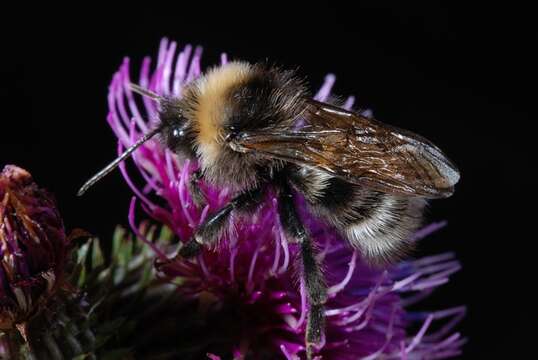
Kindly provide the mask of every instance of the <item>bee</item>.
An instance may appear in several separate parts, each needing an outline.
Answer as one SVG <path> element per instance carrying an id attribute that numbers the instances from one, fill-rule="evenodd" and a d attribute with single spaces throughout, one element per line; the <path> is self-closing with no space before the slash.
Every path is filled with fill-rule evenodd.
<path id="1" fill-rule="evenodd" d="M 456 166 L 432 143 L 419 135 L 382 123 L 359 112 L 349 111 L 333 104 L 314 101 L 309 94 L 305 82 L 292 71 L 286 71 L 269 65 L 232 62 L 208 71 L 185 88 L 180 98 L 161 96 L 133 84 L 133 91 L 159 102 L 159 124 L 86 183 L 79 191 L 79 196 L 114 168 L 144 142 L 158 134 L 165 146 L 179 156 L 196 160 L 200 167 L 189 182 L 193 198 L 199 203 L 203 203 L 203 195 L 197 185 L 201 179 L 216 186 L 228 186 L 235 195 L 223 208 L 207 217 L 191 238 L 180 247 L 177 257 L 190 258 L 217 241 L 233 212 L 248 213 L 257 208 L 270 188 L 278 194 L 278 212 L 288 240 L 299 244 L 301 272 L 306 286 L 309 305 L 306 339 L 308 359 L 312 357 L 313 347 L 321 341 L 324 325 L 323 309 L 327 298 L 327 289 L 310 235 L 299 218 L 294 199 L 297 194 L 303 196 L 310 211 L 337 229 L 352 247 L 359 250 L 365 260 L 373 264 L 388 264 L 405 255 L 411 245 L 409 239 L 420 224 L 422 213 L 428 199 L 445 198 L 451 195 L 460 176 Z"/>

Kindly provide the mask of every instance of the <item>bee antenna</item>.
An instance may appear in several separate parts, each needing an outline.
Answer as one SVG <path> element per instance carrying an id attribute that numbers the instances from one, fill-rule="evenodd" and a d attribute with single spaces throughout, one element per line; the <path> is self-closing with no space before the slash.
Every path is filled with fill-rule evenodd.
<path id="1" fill-rule="evenodd" d="M 129 86 L 132 91 L 141 95 L 149 98 L 156 101 L 161 101 L 162 97 L 155 93 L 136 84 L 130 82 Z"/>
<path id="2" fill-rule="evenodd" d="M 161 127 L 157 127 L 149 132 L 143 136 L 127 149 L 118 157 L 104 168 L 87 181 L 78 191 L 77 196 L 81 196 L 92 186 L 97 182 L 108 174 L 118 166 L 123 160 L 129 156 L 139 147 L 154 136 L 161 131 Z"/>

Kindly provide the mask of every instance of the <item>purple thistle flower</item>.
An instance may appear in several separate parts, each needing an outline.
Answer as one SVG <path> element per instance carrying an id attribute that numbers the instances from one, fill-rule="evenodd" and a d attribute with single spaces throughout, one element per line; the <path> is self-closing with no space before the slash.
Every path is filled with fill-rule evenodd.
<path id="1" fill-rule="evenodd" d="M 8 330 L 17 327 L 25 337 L 24 329 L 26 322 L 43 308 L 62 280 L 64 263 L 66 259 L 67 241 L 62 221 L 53 198 L 48 192 L 38 187 L 33 181 L 29 172 L 12 165 L 6 165 L 0 174 L 0 330 Z"/>
<path id="2" fill-rule="evenodd" d="M 301 359 L 305 353 L 304 335 L 307 309 L 305 286 L 297 277 L 293 264 L 298 253 L 297 244 L 287 244 L 277 213 L 277 198 L 270 194 L 262 207 L 249 217 L 233 218 L 217 249 L 206 249 L 194 261 L 180 260 L 162 269 L 162 276 L 178 284 L 179 299 L 197 301 L 208 319 L 228 322 L 215 341 L 203 348 L 210 359 L 230 358 L 239 359 L 247 357 Z M 437 287 L 449 281 L 449 276 L 461 268 L 452 252 L 401 263 L 386 270 L 372 269 L 362 262 L 359 254 L 346 246 L 344 241 L 330 228 L 308 214 L 302 205 L 301 215 L 319 249 L 329 286 L 329 300 L 326 305 L 327 324 L 324 338 L 316 353 L 318 359 L 396 358 L 405 359 L 439 359 L 459 355 L 464 339 L 452 329 L 464 315 L 465 307 L 422 313 L 408 311 L 407 307 L 426 297 Z M 138 201 L 151 218 L 169 227 L 182 240 L 187 240 L 207 215 L 223 206 L 229 198 L 229 190 L 201 184 L 208 203 L 203 209 L 197 209 L 187 189 L 188 179 L 198 164 L 182 160 L 155 141 L 148 141 L 133 154 L 133 161 L 144 183 L 139 187 L 128 173 L 125 163 L 120 165 L 121 172 L 134 193 L 129 212 L 129 223 L 138 236 L 144 240 L 136 225 L 135 212 Z M 144 58 L 138 81 L 130 79 L 129 58 L 125 59 L 110 86 L 108 99 L 109 107 L 108 122 L 118 138 L 118 152 L 131 145 L 157 123 L 157 105 L 149 99 L 135 98 L 129 86 L 132 81 L 160 95 L 180 96 L 184 85 L 201 75 L 201 48 L 188 45 L 179 51 L 176 43 L 162 39 L 157 61 L 152 71 L 151 58 Z M 315 98 L 323 102 L 329 97 L 335 78 L 329 74 Z M 445 224 L 433 224 L 416 233 L 416 241 Z M 166 260 L 170 254 L 146 240 L 159 259 Z M 349 97 L 344 104 L 347 109 L 352 107 L 355 98 Z M 418 330 L 413 334 L 407 330 L 416 323 Z M 444 322 L 432 332 L 433 322 Z M 227 54 L 222 54 L 221 63 L 227 63 Z M 211 332 L 212 324 L 207 324 L 207 333 Z"/>

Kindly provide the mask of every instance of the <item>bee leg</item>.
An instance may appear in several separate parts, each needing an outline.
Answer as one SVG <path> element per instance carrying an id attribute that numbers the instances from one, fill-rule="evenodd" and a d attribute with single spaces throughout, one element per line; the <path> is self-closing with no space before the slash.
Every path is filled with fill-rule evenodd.
<path id="1" fill-rule="evenodd" d="M 307 358 L 312 360 L 314 346 L 321 342 L 325 325 L 324 310 L 324 305 L 327 299 L 327 291 L 323 275 L 319 264 L 315 257 L 315 252 L 309 235 L 298 216 L 293 200 L 293 196 L 288 186 L 284 184 L 284 188 L 279 199 L 279 215 L 284 229 L 288 234 L 292 238 L 300 244 L 301 263 L 302 273 L 307 293 L 307 298 L 309 303 L 309 307 L 306 336 Z"/>
<path id="2" fill-rule="evenodd" d="M 258 205 L 263 198 L 263 192 L 260 188 L 242 193 L 234 198 L 224 207 L 215 213 L 208 216 L 204 222 L 200 225 L 191 239 L 183 245 L 179 251 L 178 256 L 185 258 L 190 258 L 195 256 L 201 251 L 203 247 L 212 245 L 220 236 L 227 222 L 232 211 L 243 211 L 249 209 Z"/>
<path id="3" fill-rule="evenodd" d="M 205 195 L 199 185 L 200 181 L 203 177 L 202 169 L 198 169 L 192 174 L 188 184 L 188 189 L 192 199 L 196 207 L 199 208 L 203 207 L 207 203 Z"/>

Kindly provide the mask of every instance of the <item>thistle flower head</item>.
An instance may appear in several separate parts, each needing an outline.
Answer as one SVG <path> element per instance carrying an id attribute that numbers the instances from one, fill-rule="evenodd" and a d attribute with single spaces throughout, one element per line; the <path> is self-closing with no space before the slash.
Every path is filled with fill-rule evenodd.
<path id="1" fill-rule="evenodd" d="M 298 255 L 297 245 L 287 243 L 277 213 L 277 198 L 270 193 L 261 208 L 247 217 L 234 217 L 216 249 L 206 249 L 194 261 L 180 260 L 164 268 L 162 276 L 177 284 L 178 299 L 195 302 L 204 320 L 190 329 L 192 346 L 212 359 L 229 358 L 276 358 L 299 359 L 305 356 L 304 337 L 307 307 L 304 285 L 296 275 L 294 260 Z M 453 254 L 445 254 L 402 263 L 386 270 L 372 269 L 363 263 L 358 253 L 348 248 L 338 234 L 310 215 L 303 205 L 299 211 L 318 248 L 329 286 L 329 300 L 326 305 L 327 324 L 324 338 L 316 352 L 318 359 L 372 359 L 376 358 L 429 359 L 450 357 L 459 354 L 463 341 L 458 333 L 451 332 L 465 311 L 464 307 L 438 311 L 418 313 L 408 311 L 407 307 L 426 296 L 437 287 L 447 282 L 450 275 L 461 267 Z M 120 165 L 121 172 L 136 196 L 131 201 L 129 221 L 133 230 L 144 240 L 134 218 L 137 202 L 151 218 L 167 226 L 184 242 L 208 215 L 223 206 L 230 197 L 228 189 L 201 185 L 208 204 L 201 210 L 195 206 L 186 186 L 191 174 L 198 166 L 195 162 L 181 159 L 155 141 L 149 141 L 134 153 L 133 160 L 142 181 L 141 187 L 129 174 L 125 164 Z M 110 84 L 108 122 L 118 138 L 118 152 L 131 145 L 157 122 L 157 105 L 151 99 L 136 99 L 130 89 L 129 58 L 125 60 Z M 139 85 L 161 95 L 181 96 L 182 88 L 201 74 L 201 48 L 186 46 L 179 51 L 176 43 L 163 39 L 153 71 L 150 58 L 144 58 L 138 81 Z M 322 101 L 329 97 L 335 77 L 329 74 L 315 98 Z M 159 258 L 166 259 L 167 251 L 146 239 Z M 440 225 L 435 223 L 417 234 L 417 239 L 425 236 Z M 445 320 L 446 324 L 431 332 L 431 323 Z M 349 97 L 344 106 L 350 109 L 355 98 Z M 223 54 L 220 61 L 225 64 L 228 58 Z M 414 324 L 418 331 L 409 331 Z"/>
<path id="2" fill-rule="evenodd" d="M 55 290 L 62 275 L 67 245 L 67 240 L 62 221 L 53 198 L 49 193 L 35 184 L 27 171 L 15 166 L 7 165 L 0 174 L 0 330 L 7 330 L 23 323 L 37 312 Z"/>

